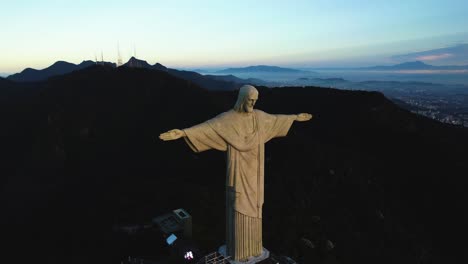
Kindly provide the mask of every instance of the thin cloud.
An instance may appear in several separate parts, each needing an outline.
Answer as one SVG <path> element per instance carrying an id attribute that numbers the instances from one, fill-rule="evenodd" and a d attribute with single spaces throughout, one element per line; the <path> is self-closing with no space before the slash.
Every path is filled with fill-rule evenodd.
<path id="1" fill-rule="evenodd" d="M 417 60 L 424 61 L 431 61 L 445 59 L 453 56 L 453 54 L 449 53 L 445 53 L 441 54 L 437 54 L 431 55 L 420 56 L 416 57 Z"/>
<path id="2" fill-rule="evenodd" d="M 437 65 L 464 65 L 468 64 L 468 44 L 461 44 L 454 46 L 429 50 L 424 51 L 392 56 L 391 59 L 395 60 L 399 62 L 416 61 L 414 60 L 423 61 L 429 61 Z"/>

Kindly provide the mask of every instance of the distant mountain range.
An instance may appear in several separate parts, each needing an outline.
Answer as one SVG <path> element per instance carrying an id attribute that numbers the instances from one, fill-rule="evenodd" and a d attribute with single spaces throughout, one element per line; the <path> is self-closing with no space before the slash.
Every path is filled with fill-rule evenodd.
<path id="1" fill-rule="evenodd" d="M 307 86 L 328 87 L 342 89 L 376 91 L 381 92 L 390 98 L 397 98 L 404 94 L 408 97 L 408 94 L 413 94 L 415 90 L 420 92 L 424 91 L 436 95 L 468 95 L 468 86 L 460 84 L 443 84 L 426 82 L 412 81 L 359 81 L 355 82 L 341 78 L 298 78 L 297 80 L 290 82 L 291 85 L 298 86 Z"/>
<path id="2" fill-rule="evenodd" d="M 190 81 L 204 88 L 211 90 L 231 90 L 239 88 L 242 84 L 249 84 L 265 86 L 284 86 L 284 83 L 302 85 L 306 83 L 311 84 L 309 77 L 316 73 L 312 71 L 304 71 L 296 69 L 273 66 L 261 65 L 238 68 L 229 68 L 215 72 L 214 74 L 208 74 L 204 75 L 193 71 L 180 70 L 168 68 L 158 62 L 152 65 L 146 61 L 132 57 L 122 67 L 148 68 L 147 69 L 163 71 L 169 73 L 174 76 Z M 58 61 L 46 68 L 41 70 L 27 68 L 21 72 L 8 76 L 6 80 L 17 82 L 33 82 L 44 81 L 51 77 L 65 74 L 92 66 L 96 64 L 102 64 L 111 67 L 116 67 L 116 63 L 106 62 L 95 62 L 88 60 L 79 64 L 75 64 L 63 61 Z M 380 71 L 435 70 L 468 70 L 468 65 L 458 66 L 436 66 L 427 64 L 421 61 L 413 61 L 390 66 L 378 66 L 355 68 L 320 68 L 320 70 L 337 70 L 344 71 L 348 70 L 367 71 Z M 316 79 L 313 83 L 323 83 Z M 329 83 L 330 79 L 325 82 Z"/>
<path id="3" fill-rule="evenodd" d="M 468 65 L 452 65 L 436 66 L 425 63 L 421 61 L 410 61 L 394 65 L 384 66 L 357 67 L 318 67 L 302 68 L 308 70 L 322 70 L 327 71 L 325 70 L 341 71 L 358 70 L 367 71 L 371 70 L 378 71 L 384 71 L 407 70 L 468 70 Z"/>
<path id="4" fill-rule="evenodd" d="M 411 61 L 389 66 L 373 66 L 369 67 L 349 68 L 345 68 L 341 67 L 337 68 L 317 68 L 315 69 L 326 70 L 328 69 L 333 70 L 383 70 L 381 71 L 390 70 L 453 70 L 468 69 L 468 65 L 458 66 L 436 66 L 427 64 L 421 61 Z M 287 73 L 291 74 L 298 73 L 312 73 L 309 71 L 305 71 L 296 69 L 288 68 L 284 68 L 273 66 L 260 65 L 258 66 L 252 66 L 240 68 L 229 68 L 222 70 L 216 72 L 216 73 L 231 74 L 261 73 L 271 73 L 282 74 Z"/>
<path id="5" fill-rule="evenodd" d="M 352 67 L 331 67 L 327 68 L 325 67 L 309 68 L 312 70 L 338 70 L 342 71 L 351 70 L 361 70 L 365 71 L 370 70 L 386 71 L 395 70 L 468 70 L 468 65 L 456 65 L 436 66 L 425 63 L 421 61 L 409 61 L 411 62 L 406 62 L 394 65 L 386 66 L 381 66 L 359 67 L 358 68 Z"/>
<path id="6" fill-rule="evenodd" d="M 294 69 L 288 68 L 284 68 L 276 66 L 259 65 L 257 66 L 251 66 L 239 68 L 229 68 L 222 70 L 216 72 L 216 73 L 227 74 L 251 73 L 305 73 L 305 71 Z"/>
<path id="7" fill-rule="evenodd" d="M 243 79 L 230 74 L 226 75 L 203 75 L 194 71 L 179 70 L 175 69 L 168 68 L 158 63 L 151 65 L 145 61 L 137 59 L 133 57 L 127 62 L 122 66 L 131 67 L 144 68 L 163 71 L 180 78 L 194 82 L 200 86 L 210 90 L 231 90 L 239 87 L 244 84 L 250 84 L 267 86 L 271 86 L 273 83 L 258 79 L 254 78 Z"/>
<path id="8" fill-rule="evenodd" d="M 468 65 L 457 66 L 453 65 L 443 66 L 436 66 L 427 64 L 421 61 L 412 61 L 390 66 L 377 66 L 360 68 L 358 69 L 369 70 L 463 70 L 468 69 Z"/>
<path id="9" fill-rule="evenodd" d="M 413 52 L 405 54 L 400 54 L 390 57 L 395 60 L 404 62 L 409 61 L 424 61 L 428 59 L 432 61 L 437 61 L 437 64 L 442 65 L 461 65 L 465 64 L 468 60 L 468 43 L 451 46 L 428 50 Z"/>
<path id="10" fill-rule="evenodd" d="M 230 75 L 203 75 L 196 72 L 179 70 L 168 68 L 159 63 L 152 65 L 146 61 L 131 57 L 128 62 L 127 62 L 121 66 L 125 67 L 142 68 L 163 71 L 175 76 L 192 82 L 204 88 L 211 90 L 231 90 L 239 88 L 242 84 L 267 85 L 273 85 L 271 83 L 257 79 L 243 79 Z M 59 61 L 44 69 L 39 70 L 28 68 L 19 73 L 14 74 L 7 77 L 8 80 L 18 82 L 33 82 L 44 81 L 51 77 L 70 73 L 74 71 L 83 69 L 97 64 L 104 65 L 115 68 L 117 64 L 108 62 L 103 62 L 83 61 L 79 65 L 63 61 Z"/>
<path id="11" fill-rule="evenodd" d="M 216 80 L 226 81 L 230 82 L 239 83 L 252 84 L 266 86 L 274 86 L 278 85 L 277 83 L 263 80 L 261 79 L 255 78 L 251 78 L 243 79 L 235 76 L 231 74 L 227 75 L 203 75 L 206 77 Z"/>
<path id="12" fill-rule="evenodd" d="M 45 80 L 50 77 L 65 74 L 74 71 L 86 68 L 97 63 L 89 60 L 85 60 L 79 64 L 75 64 L 63 61 L 58 61 L 48 67 L 44 69 L 40 70 L 29 68 L 24 69 L 22 72 L 10 75 L 6 78 L 12 81 L 23 82 L 29 82 L 40 81 Z M 115 67 L 115 63 L 106 62 L 102 63 L 108 65 L 112 65 Z"/>

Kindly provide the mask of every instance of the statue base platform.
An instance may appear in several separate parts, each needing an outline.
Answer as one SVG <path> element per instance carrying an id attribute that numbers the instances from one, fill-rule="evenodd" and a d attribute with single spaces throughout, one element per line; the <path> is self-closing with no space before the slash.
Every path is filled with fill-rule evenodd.
<path id="1" fill-rule="evenodd" d="M 255 257 L 253 256 L 248 259 L 249 260 L 244 261 L 228 260 L 230 264 L 254 264 L 266 259 L 269 258 L 270 253 L 267 249 L 263 248 L 262 253 L 261 255 Z M 226 253 L 226 245 L 222 245 L 218 250 L 218 252 L 222 255 L 226 257 L 228 257 Z"/>

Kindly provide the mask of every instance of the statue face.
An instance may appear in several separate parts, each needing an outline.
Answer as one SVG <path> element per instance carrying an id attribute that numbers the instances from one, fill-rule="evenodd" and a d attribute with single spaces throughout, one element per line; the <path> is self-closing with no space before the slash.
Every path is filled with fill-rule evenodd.
<path id="1" fill-rule="evenodd" d="M 254 92 L 249 92 L 245 99 L 244 108 L 243 110 L 248 113 L 249 113 L 253 112 L 254 106 L 256 102 L 258 99 L 258 93 Z"/>

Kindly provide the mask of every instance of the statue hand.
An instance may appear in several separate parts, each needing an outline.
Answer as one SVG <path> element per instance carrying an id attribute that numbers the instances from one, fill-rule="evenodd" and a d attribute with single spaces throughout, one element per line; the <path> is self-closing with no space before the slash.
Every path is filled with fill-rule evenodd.
<path id="1" fill-rule="evenodd" d="M 304 121 L 308 121 L 313 118 L 312 114 L 306 113 L 301 113 L 297 115 L 296 121 L 302 122 Z"/>
<path id="2" fill-rule="evenodd" d="M 185 135 L 184 131 L 178 129 L 174 129 L 167 132 L 160 134 L 159 138 L 164 141 L 175 140 L 185 136 Z"/>

